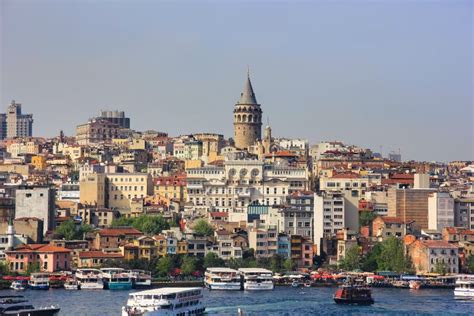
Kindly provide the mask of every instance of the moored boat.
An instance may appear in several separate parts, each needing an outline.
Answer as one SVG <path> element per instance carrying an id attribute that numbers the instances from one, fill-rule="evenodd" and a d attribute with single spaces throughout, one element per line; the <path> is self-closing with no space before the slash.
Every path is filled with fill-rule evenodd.
<path id="1" fill-rule="evenodd" d="M 82 290 L 92 290 L 103 289 L 104 287 L 102 280 L 100 277 L 101 271 L 96 269 L 78 269 L 76 272 L 75 276 L 77 280 L 79 288 Z"/>
<path id="2" fill-rule="evenodd" d="M 19 280 L 15 280 L 17 281 L 13 281 L 10 287 L 12 290 L 19 291 L 23 291 L 27 289 L 28 285 L 27 281 Z"/>
<path id="3" fill-rule="evenodd" d="M 454 290 L 454 294 L 455 298 L 464 299 L 474 299 L 474 275 L 459 275 L 456 280 L 456 286 Z"/>
<path id="4" fill-rule="evenodd" d="M 413 281 L 409 281 L 409 288 L 412 289 L 416 290 L 420 289 L 421 285 L 422 285 L 420 281 L 416 281 L 412 280 Z"/>
<path id="5" fill-rule="evenodd" d="M 64 284 L 64 288 L 67 290 L 79 290 L 79 284 L 77 280 L 75 279 L 69 278 L 71 279 L 67 279 Z"/>
<path id="6" fill-rule="evenodd" d="M 162 288 L 160 289 L 155 289 L 138 292 L 130 293 L 126 306 L 122 307 L 122 316 L 160 316 L 203 315 L 205 311 L 205 308 L 201 300 L 202 298 L 202 288 Z"/>
<path id="7" fill-rule="evenodd" d="M 125 269 L 121 268 L 101 268 L 100 271 L 100 278 L 102 279 L 103 285 L 103 289 L 109 289 L 109 284 L 110 280 L 114 274 L 125 273 Z"/>
<path id="8" fill-rule="evenodd" d="M 345 284 L 338 288 L 334 296 L 334 301 L 338 304 L 347 304 L 366 305 L 370 305 L 374 303 L 374 301 L 371 295 L 371 291 L 369 287 L 361 285 Z"/>
<path id="9" fill-rule="evenodd" d="M 273 290 L 274 288 L 273 275 L 272 271 L 266 269 L 258 268 L 240 268 L 238 271 L 240 272 L 242 277 L 243 285 L 244 290 Z"/>
<path id="10" fill-rule="evenodd" d="M 131 270 L 128 272 L 132 280 L 132 287 L 135 288 L 150 287 L 152 283 L 151 282 L 152 280 L 151 273 L 143 270 Z"/>
<path id="11" fill-rule="evenodd" d="M 233 269 L 227 268 L 222 268 L 207 268 L 204 281 L 206 287 L 207 287 L 211 290 L 241 290 L 241 282 L 240 277 L 238 271 Z"/>
<path id="12" fill-rule="evenodd" d="M 28 286 L 30 289 L 37 290 L 48 290 L 50 286 L 49 279 L 49 274 L 45 273 L 32 273 L 28 282 Z"/>
<path id="13" fill-rule="evenodd" d="M 59 314 L 60 308 L 55 306 L 35 308 L 29 301 L 22 296 L 18 295 L 9 295 L 7 296 L 0 296 L 0 315 L 29 316 L 54 316 Z"/>
<path id="14" fill-rule="evenodd" d="M 128 273 L 116 273 L 112 275 L 108 281 L 108 288 L 111 290 L 130 290 L 132 287 L 132 281 Z"/>

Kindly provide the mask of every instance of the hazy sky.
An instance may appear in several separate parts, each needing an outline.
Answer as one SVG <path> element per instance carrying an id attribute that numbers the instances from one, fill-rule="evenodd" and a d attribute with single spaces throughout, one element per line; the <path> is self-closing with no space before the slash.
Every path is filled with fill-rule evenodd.
<path id="1" fill-rule="evenodd" d="M 174 135 L 196 132 L 217 132 L 232 137 L 232 109 L 239 97 L 249 64 L 256 96 L 270 122 L 275 136 L 306 138 L 312 143 L 324 140 L 339 140 L 378 150 L 382 144 L 384 153 L 400 148 L 404 159 L 441 160 L 474 159 L 473 44 L 473 1 L 411 1 L 255 2 L 231 1 L 179 2 L 136 1 L 42 1 L 0 0 L 1 48 L 1 106 L 2 112 L 13 98 L 23 104 L 23 111 L 34 114 L 34 135 L 39 136 L 57 135 L 62 128 L 68 136 L 75 133 L 75 126 L 97 114 L 100 109 L 124 109 L 131 119 L 132 128 L 139 130 L 156 129 Z"/>

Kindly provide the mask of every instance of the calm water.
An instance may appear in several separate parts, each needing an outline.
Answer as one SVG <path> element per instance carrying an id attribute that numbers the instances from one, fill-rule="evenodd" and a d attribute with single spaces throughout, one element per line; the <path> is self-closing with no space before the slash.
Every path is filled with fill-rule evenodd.
<path id="1" fill-rule="evenodd" d="M 452 290 L 436 290 L 422 289 L 417 291 L 398 289 L 377 288 L 373 289 L 374 305 L 358 307 L 336 305 L 331 298 L 336 288 L 304 288 L 278 287 L 273 291 L 252 292 L 240 291 L 233 292 L 225 291 L 212 291 L 204 290 L 204 301 L 209 315 L 236 315 L 238 306 L 242 309 L 245 315 L 336 315 L 347 314 L 354 315 L 377 314 L 408 315 L 428 315 L 432 314 L 445 315 L 474 315 L 474 301 L 460 301 L 454 299 Z M 104 290 L 94 291 L 69 291 L 58 289 L 51 289 L 47 291 L 26 291 L 21 294 L 28 298 L 36 307 L 54 304 L 60 305 L 61 309 L 60 315 L 120 315 L 121 308 L 126 301 L 129 292 Z M 14 292 L 5 290 L 0 292 L 0 295 L 6 295 Z"/>

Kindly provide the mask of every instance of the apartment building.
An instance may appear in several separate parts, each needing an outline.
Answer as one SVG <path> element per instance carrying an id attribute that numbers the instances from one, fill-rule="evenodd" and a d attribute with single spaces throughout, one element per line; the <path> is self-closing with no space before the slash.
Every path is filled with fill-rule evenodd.
<path id="1" fill-rule="evenodd" d="M 405 222 L 415 221 L 419 225 L 421 229 L 428 229 L 428 197 L 435 192 L 435 190 L 429 189 L 398 189 L 392 188 L 388 190 L 388 216 L 400 218 Z"/>
<path id="2" fill-rule="evenodd" d="M 431 194 L 428 198 L 428 228 L 432 230 L 436 230 L 440 231 L 446 227 L 450 227 L 454 226 L 454 222 L 455 218 L 454 213 L 454 200 L 449 193 L 439 192 L 441 193 L 436 192 Z"/>
<path id="3" fill-rule="evenodd" d="M 314 195 L 314 235 L 313 233 L 314 242 L 317 246 L 317 254 L 320 255 L 321 247 L 322 246 L 321 241 L 323 237 L 330 238 L 336 235 L 337 231 L 345 227 L 345 214 L 344 210 L 345 206 L 345 202 L 344 195 L 339 192 L 324 192 L 319 195 Z"/>

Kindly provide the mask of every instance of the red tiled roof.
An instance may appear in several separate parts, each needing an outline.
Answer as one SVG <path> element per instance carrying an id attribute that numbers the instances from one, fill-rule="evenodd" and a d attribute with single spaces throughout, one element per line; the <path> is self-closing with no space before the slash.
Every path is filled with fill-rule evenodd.
<path id="1" fill-rule="evenodd" d="M 22 245 L 10 252 L 33 252 L 46 253 L 50 253 L 67 252 L 67 253 L 71 252 L 71 250 L 63 247 L 55 246 L 48 244 L 28 244 L 26 245 Z"/>
<path id="2" fill-rule="evenodd" d="M 230 215 L 226 212 L 210 212 L 210 216 L 213 217 L 227 217 Z"/>
<path id="3" fill-rule="evenodd" d="M 98 232 L 100 236 L 111 236 L 130 235 L 142 235 L 144 234 L 140 231 L 134 228 L 130 227 L 125 227 L 121 228 L 113 228 L 103 229 Z"/>
<path id="4" fill-rule="evenodd" d="M 264 155 L 265 158 L 278 157 L 295 157 L 299 156 L 295 153 L 291 151 L 279 151 L 270 153 Z"/>
<path id="5" fill-rule="evenodd" d="M 82 251 L 84 252 L 79 252 L 79 258 L 81 259 L 100 258 L 123 258 L 123 255 L 120 253 L 105 253 L 101 251 Z"/>
<path id="6" fill-rule="evenodd" d="M 347 173 L 342 173 L 334 175 L 332 178 L 339 179 L 343 178 L 343 179 L 347 178 L 356 179 L 354 178 L 359 178 L 359 175 L 355 173 L 349 172 Z"/>
<path id="7" fill-rule="evenodd" d="M 458 247 L 446 241 L 442 240 L 424 240 L 420 242 L 425 246 L 429 248 L 440 248 L 453 249 L 457 249 Z"/>
<path id="8" fill-rule="evenodd" d="M 397 223 L 398 225 L 398 223 L 402 224 L 405 222 L 401 219 L 396 217 L 392 217 L 383 216 L 379 217 L 386 223 L 388 223 L 392 224 Z"/>

